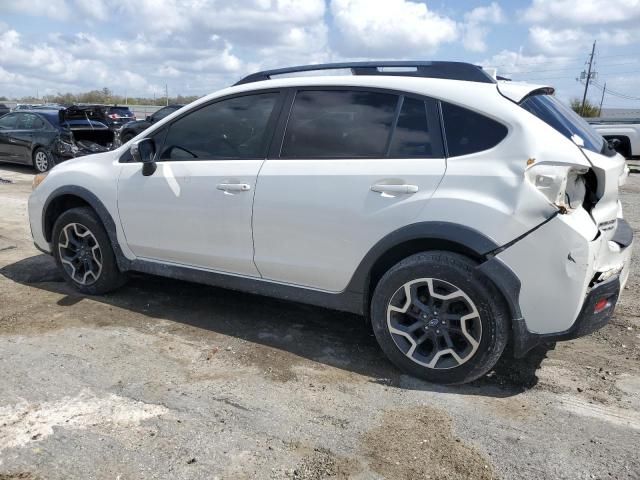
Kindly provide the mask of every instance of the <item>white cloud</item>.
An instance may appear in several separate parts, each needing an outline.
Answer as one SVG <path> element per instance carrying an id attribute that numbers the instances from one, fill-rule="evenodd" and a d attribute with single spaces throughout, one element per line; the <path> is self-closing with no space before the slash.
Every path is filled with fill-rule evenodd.
<path id="1" fill-rule="evenodd" d="M 0 2 L 0 11 L 36 16 L 43 16 L 55 19 L 67 19 L 71 13 L 69 6 L 65 0 L 29 0 L 27 1 L 6 1 Z"/>
<path id="2" fill-rule="evenodd" d="M 109 17 L 109 7 L 105 4 L 103 0 L 75 0 L 75 6 L 79 12 L 78 11 L 80 19 L 84 16 L 97 20 L 102 21 L 106 21 Z"/>
<path id="3" fill-rule="evenodd" d="M 421 56 L 434 51 L 442 44 L 456 40 L 458 36 L 458 26 L 454 20 L 430 11 L 426 4 L 405 0 L 367 1 L 369 0 L 331 0 L 331 12 L 340 37 L 336 45 L 341 54 L 362 57 L 379 57 L 384 56 L 397 57 Z"/>
<path id="4" fill-rule="evenodd" d="M 590 37 L 581 29 L 566 29 L 554 30 L 544 27 L 536 26 L 529 29 L 529 40 L 534 51 L 549 55 L 567 55 L 585 51 L 591 43 Z"/>
<path id="5" fill-rule="evenodd" d="M 563 56 L 550 56 L 542 54 L 528 55 L 523 53 L 522 48 L 516 51 L 505 49 L 480 62 L 480 64 L 486 67 L 492 67 L 497 68 L 499 75 L 535 74 L 536 70 L 544 70 L 561 68 L 571 63 L 571 57 Z"/>
<path id="6" fill-rule="evenodd" d="M 494 2 L 489 5 L 475 8 L 469 12 L 464 16 L 465 22 L 463 26 L 463 44 L 466 49 L 473 52 L 483 52 L 487 50 L 486 37 L 490 30 L 487 24 L 495 24 L 502 23 L 505 18 L 504 14 L 501 8 L 497 3 Z"/>
<path id="7" fill-rule="evenodd" d="M 533 0 L 532 4 L 523 13 L 523 20 L 533 23 L 567 23 L 584 25 L 599 24 L 609 24 L 617 22 L 629 22 L 640 18 L 640 0 Z"/>
<path id="8" fill-rule="evenodd" d="M 476 8 L 465 14 L 464 18 L 467 23 L 500 23 L 504 21 L 505 17 L 501 7 L 496 2 L 492 2 L 490 5 Z"/>

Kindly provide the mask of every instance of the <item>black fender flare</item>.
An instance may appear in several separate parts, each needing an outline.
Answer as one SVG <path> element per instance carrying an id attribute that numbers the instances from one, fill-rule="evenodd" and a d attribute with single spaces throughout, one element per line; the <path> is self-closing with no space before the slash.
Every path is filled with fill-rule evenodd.
<path id="1" fill-rule="evenodd" d="M 42 230 L 47 241 L 51 242 L 51 237 L 46 233 L 49 231 L 48 218 L 49 208 L 54 201 L 62 196 L 68 195 L 80 198 L 90 206 L 96 213 L 104 226 L 110 241 L 119 267 L 122 272 L 128 270 L 131 261 L 125 257 L 117 238 L 116 224 L 108 210 L 95 194 L 83 187 L 72 185 L 58 187 L 50 194 L 44 204 L 42 218 Z M 50 228 L 54 227 L 51 223 Z"/>
<path id="2" fill-rule="evenodd" d="M 345 290 L 362 295 L 364 302 L 362 309 L 366 316 L 368 311 L 369 293 L 372 272 L 376 264 L 389 252 L 395 248 L 412 241 L 423 242 L 431 249 L 438 249 L 447 250 L 454 246 L 460 253 L 464 253 L 478 261 L 478 271 L 490 279 L 502 294 L 514 320 L 522 317 L 519 305 L 519 299 L 521 283 L 513 271 L 492 253 L 501 247 L 496 242 L 477 230 L 469 227 L 451 222 L 432 221 L 414 223 L 394 231 L 385 236 L 371 248 L 360 263 Z"/>

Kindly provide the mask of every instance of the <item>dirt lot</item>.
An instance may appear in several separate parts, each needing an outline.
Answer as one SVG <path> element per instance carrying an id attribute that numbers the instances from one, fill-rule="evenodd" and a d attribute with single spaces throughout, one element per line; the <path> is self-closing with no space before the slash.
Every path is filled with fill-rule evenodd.
<path id="1" fill-rule="evenodd" d="M 81 297 L 62 282 L 50 258 L 33 249 L 25 211 L 32 173 L 26 168 L 0 166 L 0 178 L 12 181 L 0 185 L 0 479 L 251 479 L 387 478 L 391 479 L 516 478 L 640 478 L 640 253 L 636 244 L 634 271 L 611 324 L 590 337 L 558 345 L 554 351 L 538 350 L 525 361 L 504 361 L 485 378 L 465 387 L 438 387 L 401 374 L 384 359 L 373 338 L 358 317 L 305 306 L 149 276 L 135 276 L 125 288 L 106 297 Z M 640 229 L 640 175 L 635 174 L 622 193 L 627 216 L 637 234 Z"/>

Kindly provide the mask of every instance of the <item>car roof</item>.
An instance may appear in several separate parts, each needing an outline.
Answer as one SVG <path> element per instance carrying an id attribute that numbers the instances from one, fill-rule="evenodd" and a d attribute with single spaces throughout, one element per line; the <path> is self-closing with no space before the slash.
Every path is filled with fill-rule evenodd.
<path id="1" fill-rule="evenodd" d="M 59 123 L 58 109 L 52 109 L 46 110 L 48 109 L 39 108 L 41 109 L 34 109 L 22 110 L 19 112 L 13 112 L 16 113 L 23 114 L 27 113 L 31 113 L 45 118 L 54 125 L 58 125 Z"/>

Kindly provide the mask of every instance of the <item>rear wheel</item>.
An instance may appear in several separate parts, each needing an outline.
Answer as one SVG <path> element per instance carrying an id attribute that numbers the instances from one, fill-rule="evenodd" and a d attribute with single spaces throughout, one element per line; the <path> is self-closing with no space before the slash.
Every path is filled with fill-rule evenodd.
<path id="1" fill-rule="evenodd" d="M 33 165 L 36 170 L 40 173 L 46 172 L 52 168 L 54 164 L 52 155 L 46 150 L 42 148 L 37 148 L 33 153 Z"/>
<path id="2" fill-rule="evenodd" d="M 118 268 L 114 254 L 107 234 L 93 210 L 84 207 L 71 209 L 61 214 L 54 224 L 53 233 L 53 251 L 55 259 L 66 281 L 80 291 L 87 294 L 102 294 L 113 290 L 124 284 L 126 277 Z"/>
<path id="3" fill-rule="evenodd" d="M 487 373 L 495 364 L 504 350 L 508 340 L 508 315 L 499 294 L 489 281 L 477 273 L 474 263 L 464 256 L 448 252 L 424 252 L 407 258 L 394 266 L 382 277 L 375 290 L 372 301 L 371 316 L 374 332 L 381 347 L 391 361 L 403 370 L 413 375 L 435 383 L 452 384 L 469 382 Z"/>

